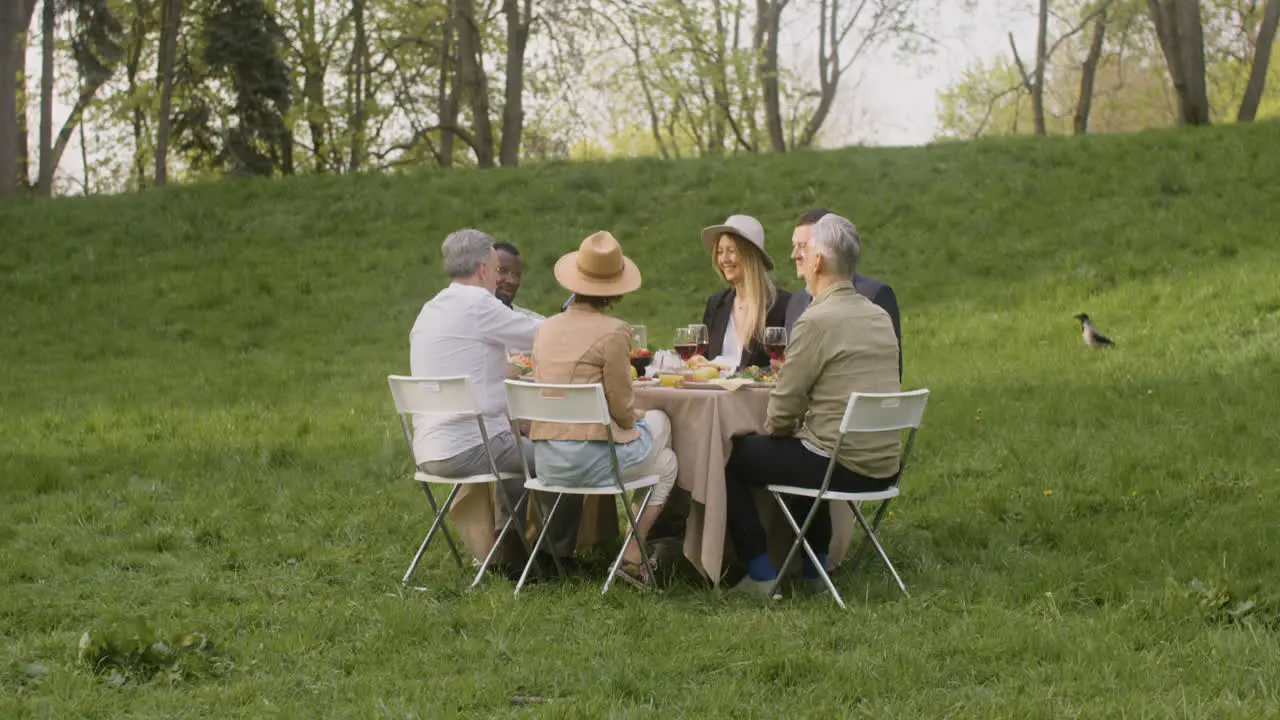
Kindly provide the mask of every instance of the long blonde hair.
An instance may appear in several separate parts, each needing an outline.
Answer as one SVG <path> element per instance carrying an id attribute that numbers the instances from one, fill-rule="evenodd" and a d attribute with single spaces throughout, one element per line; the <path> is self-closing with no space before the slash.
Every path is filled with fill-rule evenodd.
<path id="1" fill-rule="evenodd" d="M 738 264 L 742 274 L 737 289 L 747 306 L 750 332 L 744 347 L 753 340 L 763 342 L 767 315 L 777 299 L 777 288 L 765 265 L 763 253 L 752 243 L 736 235 L 724 232 L 718 239 L 712 255 L 713 266 L 723 281 L 728 282 L 718 260 L 719 243 L 726 238 L 731 238 L 734 243 L 738 260 Z"/>

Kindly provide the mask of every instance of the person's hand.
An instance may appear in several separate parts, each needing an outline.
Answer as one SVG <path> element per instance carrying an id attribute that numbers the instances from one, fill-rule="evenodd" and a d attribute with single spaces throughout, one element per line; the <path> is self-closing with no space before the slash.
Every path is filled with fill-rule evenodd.
<path id="1" fill-rule="evenodd" d="M 783 364 L 783 360 L 781 360 L 770 358 L 770 368 L 772 373 L 776 376 L 779 372 Z"/>

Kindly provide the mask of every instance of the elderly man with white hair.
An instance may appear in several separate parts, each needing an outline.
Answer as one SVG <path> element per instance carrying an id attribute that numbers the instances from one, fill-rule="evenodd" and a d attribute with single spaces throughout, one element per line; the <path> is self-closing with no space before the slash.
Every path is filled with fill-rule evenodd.
<path id="1" fill-rule="evenodd" d="M 507 347 L 530 348 L 540 320 L 512 310 L 494 295 L 499 282 L 499 261 L 492 236 L 475 229 L 463 229 L 450 234 L 442 244 L 443 264 L 451 283 L 424 305 L 410 333 L 411 375 L 433 377 L 468 376 L 499 472 L 522 473 L 520 454 L 506 411 L 504 381 L 508 374 Z M 471 417 L 421 416 L 414 421 L 414 451 L 420 470 L 449 479 L 491 472 L 477 423 Z M 461 492 L 452 514 L 457 524 L 462 517 L 474 517 L 476 505 L 488 505 L 487 493 Z M 564 555 L 572 555 L 575 526 L 551 531 L 552 548 Z M 509 535 L 502 564 L 517 570 L 524 564 L 523 547 Z M 460 526 L 465 544 L 479 558 L 488 551 L 493 536 L 476 537 Z M 523 489 L 523 477 L 503 481 L 507 507 L 512 507 Z M 505 507 L 500 502 L 495 509 L 497 526 L 505 522 Z M 531 470 L 535 465 L 531 445 L 525 444 L 525 456 Z M 566 513 L 565 523 L 576 521 Z"/>
<path id="2" fill-rule="evenodd" d="M 751 490 L 785 477 L 789 485 L 820 488 L 839 433 L 839 429 L 851 392 L 899 392 L 898 347 L 894 326 L 887 312 L 857 291 L 851 281 L 860 257 L 860 240 L 853 223 L 840 216 L 829 213 L 814 223 L 812 241 L 804 248 L 800 263 L 807 290 L 815 298 L 809 308 L 798 318 L 768 406 L 766 434 L 737 437 L 726 469 L 728 530 L 737 555 L 748 564 L 748 575 L 735 589 L 760 594 L 767 593 L 778 573 L 767 553 L 767 542 Z M 899 471 L 899 436 L 895 432 L 853 435 L 842 443 L 829 488 L 846 492 L 881 490 L 892 484 Z M 829 512 L 817 512 L 807 537 L 824 565 L 832 531 Z M 813 500 L 797 499 L 791 508 L 796 517 L 806 517 Z M 806 556 L 804 577 L 814 579 L 819 575 Z"/>

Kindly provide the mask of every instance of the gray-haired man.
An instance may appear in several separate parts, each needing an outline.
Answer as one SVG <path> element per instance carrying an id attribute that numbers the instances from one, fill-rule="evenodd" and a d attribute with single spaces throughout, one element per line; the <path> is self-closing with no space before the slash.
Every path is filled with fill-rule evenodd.
<path id="1" fill-rule="evenodd" d="M 499 264 L 492 237 L 476 229 L 464 229 L 450 234 L 442 244 L 443 262 L 451 283 L 424 305 L 410 333 L 410 362 L 412 375 L 432 377 L 468 376 L 499 472 L 522 473 L 517 443 L 508 418 L 503 384 L 508 375 L 507 347 L 532 347 L 534 334 L 540 321 L 514 311 L 495 296 Z M 490 473 L 490 469 L 476 421 L 470 417 L 422 416 L 414 421 L 414 454 L 422 471 L 448 478 Z M 501 484 L 511 507 L 522 491 L 523 479 L 510 479 Z M 474 554 L 483 556 L 491 537 L 466 542 Z M 559 553 L 572 555 L 572 536 L 568 538 L 567 554 L 555 536 L 551 538 Z M 532 471 L 534 463 L 532 445 L 525 443 L 525 458 Z M 504 503 L 496 504 L 497 524 L 505 522 Z M 467 498 L 459 498 L 458 511 L 466 512 Z M 523 558 L 508 558 L 513 564 Z"/>
<path id="2" fill-rule="evenodd" d="M 820 488 L 851 392 L 898 392 L 897 343 L 889 315 L 856 290 L 851 280 L 860 256 L 860 243 L 852 222 L 831 213 L 814 223 L 812 239 L 803 250 L 799 265 L 809 293 L 815 298 L 811 306 L 798 318 L 767 411 L 767 434 L 736 437 L 726 470 L 726 497 L 729 534 L 738 556 L 748 562 L 749 575 L 739 587 L 752 592 L 767 592 L 778 572 L 766 552 L 767 545 L 751 491 L 785 476 L 789 485 Z M 829 488 L 843 492 L 885 489 L 898 474 L 898 433 L 862 433 L 843 441 Z M 818 512 L 807 536 L 823 564 L 832 533 L 829 513 Z M 797 518 L 807 516 L 813 500 L 794 501 L 792 509 Z M 818 576 L 806 558 L 805 576 Z"/>
<path id="3" fill-rule="evenodd" d="M 900 314 L 896 295 L 892 287 L 874 278 L 855 273 L 852 277 L 855 289 L 887 312 L 892 322 L 898 345 L 898 357 L 899 379 L 902 379 L 902 336 Z M 807 211 L 796 220 L 792 238 L 793 247 L 791 257 L 797 267 L 797 276 L 802 276 L 801 265 L 804 250 L 811 238 L 814 225 L 823 217 L 832 213 L 828 210 L 821 208 L 814 208 Z M 812 296 L 805 289 L 793 294 L 786 310 L 785 326 L 790 333 L 800 315 L 806 310 L 812 300 Z"/>

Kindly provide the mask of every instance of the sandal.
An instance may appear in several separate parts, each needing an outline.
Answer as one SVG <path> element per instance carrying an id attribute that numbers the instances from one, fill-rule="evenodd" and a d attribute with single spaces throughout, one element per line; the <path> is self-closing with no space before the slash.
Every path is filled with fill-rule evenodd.
<path id="1" fill-rule="evenodd" d="M 615 572 L 615 577 L 638 588 L 660 592 L 657 587 L 656 579 L 652 563 L 648 565 L 638 562 L 623 559 L 621 563 Z"/>

